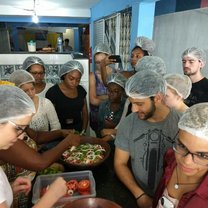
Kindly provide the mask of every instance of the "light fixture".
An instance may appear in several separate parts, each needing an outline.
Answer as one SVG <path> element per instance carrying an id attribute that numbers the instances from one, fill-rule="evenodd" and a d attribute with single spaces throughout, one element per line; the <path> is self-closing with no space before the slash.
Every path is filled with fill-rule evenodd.
<path id="1" fill-rule="evenodd" d="M 37 15 L 36 14 L 35 12 L 33 16 L 32 15 L 32 20 L 35 24 L 39 23 L 39 19 Z"/>
<path id="2" fill-rule="evenodd" d="M 35 24 L 39 23 L 39 19 L 36 12 L 36 0 L 34 0 L 34 2 L 33 9 L 34 13 L 32 17 L 32 22 L 36 23 Z"/>

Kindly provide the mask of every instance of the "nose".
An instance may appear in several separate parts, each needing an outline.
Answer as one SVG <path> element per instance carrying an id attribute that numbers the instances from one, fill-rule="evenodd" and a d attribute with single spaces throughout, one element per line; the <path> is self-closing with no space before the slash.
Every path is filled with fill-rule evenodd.
<path id="1" fill-rule="evenodd" d="M 193 158 L 192 154 L 189 153 L 183 157 L 184 163 L 187 164 L 192 164 L 193 162 Z"/>
<path id="2" fill-rule="evenodd" d="M 132 109 L 131 107 L 132 112 L 138 112 L 139 110 L 139 109 L 138 105 L 134 104 L 132 104 Z"/>
<path id="3" fill-rule="evenodd" d="M 188 61 L 184 61 L 183 64 L 184 67 L 189 67 L 189 62 Z"/>

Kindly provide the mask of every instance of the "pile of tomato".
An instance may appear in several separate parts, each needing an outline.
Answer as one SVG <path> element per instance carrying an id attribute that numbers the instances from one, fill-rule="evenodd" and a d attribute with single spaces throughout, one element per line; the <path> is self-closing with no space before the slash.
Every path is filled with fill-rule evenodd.
<path id="1" fill-rule="evenodd" d="M 79 181 L 75 180 L 70 180 L 66 182 L 67 189 L 68 189 L 66 194 L 65 197 L 67 197 L 79 194 L 82 195 L 89 195 L 91 193 L 90 190 L 90 181 L 86 179 L 84 179 Z M 48 185 L 47 187 L 42 188 L 40 194 L 40 196 L 43 196 L 47 190 L 48 189 Z"/>

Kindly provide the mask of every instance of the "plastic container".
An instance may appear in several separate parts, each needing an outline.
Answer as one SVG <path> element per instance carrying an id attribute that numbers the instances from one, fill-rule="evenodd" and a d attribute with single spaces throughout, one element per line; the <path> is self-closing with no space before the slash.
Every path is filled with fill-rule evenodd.
<path id="1" fill-rule="evenodd" d="M 27 43 L 29 53 L 30 52 L 36 52 L 36 42 L 35 42 L 31 40 L 31 41 Z"/>
<path id="2" fill-rule="evenodd" d="M 41 175 L 37 177 L 35 183 L 33 187 L 33 191 L 32 202 L 33 204 L 37 203 L 40 198 L 40 192 L 42 188 L 47 187 L 47 185 L 50 185 L 56 178 L 61 176 L 62 177 L 67 181 L 76 179 L 78 182 L 84 179 L 86 179 L 90 181 L 90 194 L 86 195 L 81 195 L 78 193 L 76 193 L 72 196 L 66 197 L 62 197 L 55 205 L 55 207 L 64 205 L 65 204 L 76 199 L 91 197 L 95 197 L 96 195 L 96 189 L 95 181 L 93 175 L 91 171 L 87 170 L 88 171 L 80 171 L 63 173 L 48 175 Z"/>

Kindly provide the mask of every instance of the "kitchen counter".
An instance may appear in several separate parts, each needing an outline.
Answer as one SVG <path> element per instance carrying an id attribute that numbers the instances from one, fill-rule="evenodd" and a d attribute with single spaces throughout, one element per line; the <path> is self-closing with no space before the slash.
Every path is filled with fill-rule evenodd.
<path id="1" fill-rule="evenodd" d="M 91 170 L 95 179 L 96 185 L 96 197 L 103 198 L 113 201 L 121 206 L 121 207 L 126 208 L 138 208 L 136 204 L 136 200 L 135 199 L 128 189 L 121 183 L 115 174 L 114 170 L 113 169 L 113 150 L 111 150 L 111 153 L 108 159 L 101 165 Z M 67 172 L 68 171 L 77 171 L 72 169 L 66 167 Z"/>

